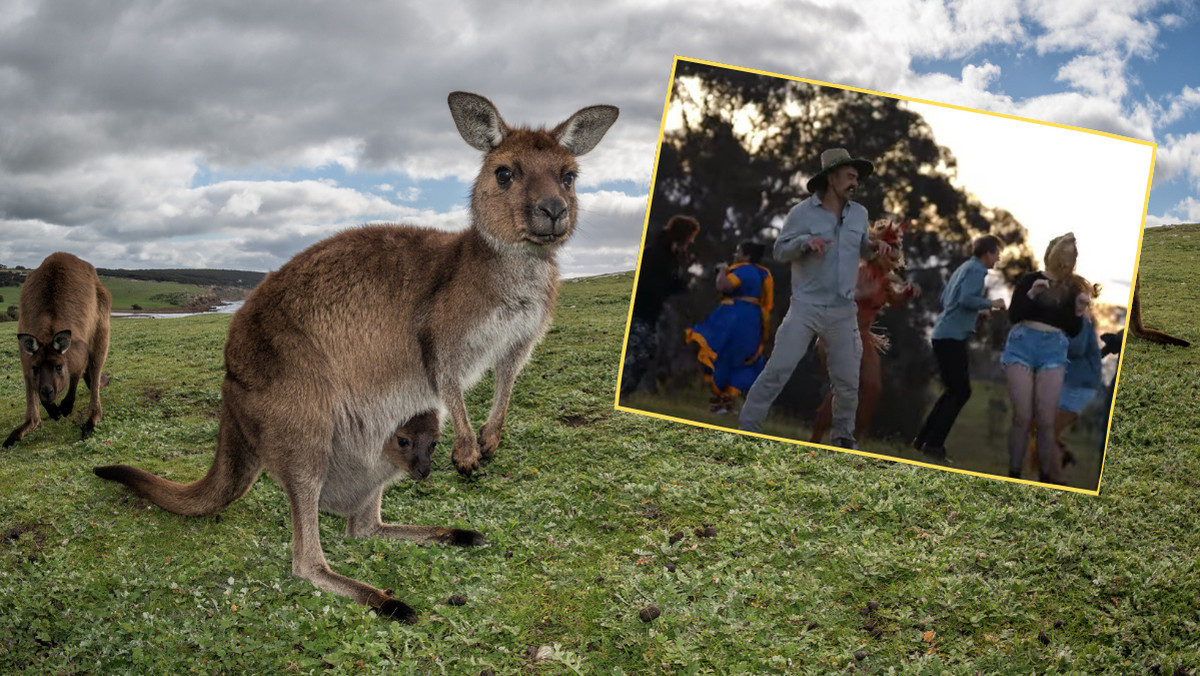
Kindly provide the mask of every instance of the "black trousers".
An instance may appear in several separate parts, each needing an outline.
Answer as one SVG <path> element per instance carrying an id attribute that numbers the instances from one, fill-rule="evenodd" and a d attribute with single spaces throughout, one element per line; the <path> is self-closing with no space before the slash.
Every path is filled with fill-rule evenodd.
<path id="1" fill-rule="evenodd" d="M 971 396 L 971 389 L 968 369 L 969 361 L 966 341 L 953 339 L 932 339 L 932 345 L 945 390 L 929 413 L 916 441 L 929 447 L 943 447 L 947 436 L 962 408 Z"/>

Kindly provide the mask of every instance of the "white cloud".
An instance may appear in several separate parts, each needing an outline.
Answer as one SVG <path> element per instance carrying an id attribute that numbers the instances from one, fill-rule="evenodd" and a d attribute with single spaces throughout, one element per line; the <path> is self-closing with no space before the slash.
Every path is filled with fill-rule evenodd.
<path id="1" fill-rule="evenodd" d="M 1112 51 L 1100 54 L 1080 54 L 1060 68 L 1056 76 L 1056 80 L 1065 82 L 1074 88 L 1101 97 L 1112 100 L 1118 100 L 1124 97 L 1128 90 L 1125 77 L 1125 61 Z"/>
<path id="2" fill-rule="evenodd" d="M 1070 0 L 1055 2 L 1029 2 L 1025 7 L 1032 17 L 1046 29 L 1034 41 L 1039 54 L 1077 50 L 1088 51 L 1115 45 L 1126 55 L 1146 56 L 1152 53 L 1158 29 L 1154 21 L 1142 17 L 1158 4 L 1157 0 L 1127 0 L 1119 3 L 1108 0 Z"/>
<path id="3" fill-rule="evenodd" d="M 1156 158 L 1155 175 L 1155 184 L 1172 181 L 1181 176 L 1191 181 L 1194 189 L 1200 190 L 1200 133 L 1193 132 L 1182 136 L 1168 135 L 1165 141 L 1159 145 Z"/>
<path id="4" fill-rule="evenodd" d="M 1185 223 L 1200 223 L 1200 200 L 1190 196 L 1176 204 L 1164 214 L 1159 215 L 1147 214 L 1146 227 Z"/>
<path id="5" fill-rule="evenodd" d="M 1156 123 L 1165 126 L 1178 121 L 1193 111 L 1200 107 L 1200 87 L 1184 86 L 1179 94 L 1168 97 L 1165 109 L 1160 106 L 1157 108 L 1158 112 Z"/>

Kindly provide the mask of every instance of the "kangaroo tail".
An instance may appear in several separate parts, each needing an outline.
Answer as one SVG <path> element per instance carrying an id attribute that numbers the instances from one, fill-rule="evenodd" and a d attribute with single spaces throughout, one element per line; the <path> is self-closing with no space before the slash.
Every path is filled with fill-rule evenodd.
<path id="1" fill-rule="evenodd" d="M 1173 336 L 1157 330 L 1141 327 L 1131 327 L 1131 333 L 1140 338 L 1157 343 L 1185 347 L 1190 346 L 1190 342 Z"/>
<path id="2" fill-rule="evenodd" d="M 123 483 L 136 493 L 168 511 L 187 516 L 200 516 L 218 512 L 246 493 L 262 471 L 262 461 L 242 445 L 231 443 L 231 432 L 223 425 L 214 462 L 204 477 L 190 484 L 180 484 L 128 465 L 96 466 L 93 471 L 98 477 Z"/>

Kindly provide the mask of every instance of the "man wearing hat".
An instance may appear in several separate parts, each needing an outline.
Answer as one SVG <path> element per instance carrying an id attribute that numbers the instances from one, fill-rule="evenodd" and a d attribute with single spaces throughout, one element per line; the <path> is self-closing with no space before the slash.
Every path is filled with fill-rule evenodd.
<path id="1" fill-rule="evenodd" d="M 865 159 L 854 158 L 843 148 L 834 148 L 821 153 L 821 170 L 808 181 L 806 187 L 812 195 L 791 209 L 773 248 L 774 258 L 791 263 L 791 296 L 789 309 L 776 333 L 773 351 L 764 369 L 747 394 L 739 419 L 741 430 L 760 432 L 767 412 L 807 350 L 814 335 L 823 338 L 828 350 L 828 368 L 833 394 L 832 444 L 845 448 L 856 449 L 853 432 L 858 402 L 858 388 L 862 347 L 858 329 L 854 294 L 860 258 L 869 260 L 889 249 L 885 242 L 868 240 L 867 210 L 851 200 L 861 180 L 873 173 L 873 164 Z"/>

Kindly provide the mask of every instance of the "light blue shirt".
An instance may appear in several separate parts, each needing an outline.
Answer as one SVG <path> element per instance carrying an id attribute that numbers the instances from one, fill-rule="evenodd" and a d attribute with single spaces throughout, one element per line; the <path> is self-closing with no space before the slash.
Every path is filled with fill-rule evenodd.
<path id="1" fill-rule="evenodd" d="M 819 195 L 813 195 L 793 207 L 787 216 L 773 250 L 774 259 L 791 263 L 792 302 L 807 305 L 836 305 L 853 304 L 859 259 L 873 257 L 874 251 L 868 238 L 867 210 L 862 205 L 848 200 L 840 215 L 825 209 L 821 204 Z M 815 237 L 832 240 L 822 255 L 805 248 L 809 241 Z"/>
<path id="2" fill-rule="evenodd" d="M 984 286 L 987 269 L 978 258 L 972 257 L 956 269 L 949 279 L 941 297 L 943 313 L 936 322 L 932 334 L 932 339 L 945 339 L 966 340 L 974 330 L 979 311 L 991 309 L 991 300 L 987 297 Z"/>
<path id="3" fill-rule="evenodd" d="M 1103 385 L 1100 349 L 1094 327 L 1090 319 L 1085 314 L 1082 318 L 1082 330 L 1075 336 L 1071 338 L 1068 344 L 1068 361 L 1064 378 L 1064 387 L 1098 389 Z"/>

